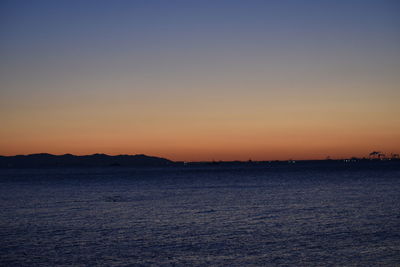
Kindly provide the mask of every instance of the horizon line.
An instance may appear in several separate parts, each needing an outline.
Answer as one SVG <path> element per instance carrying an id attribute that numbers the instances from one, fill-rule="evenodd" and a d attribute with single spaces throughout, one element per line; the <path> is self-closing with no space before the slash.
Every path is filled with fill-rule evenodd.
<path id="1" fill-rule="evenodd" d="M 60 156 L 71 156 L 80 157 L 100 155 L 111 157 L 124 156 L 140 156 L 153 157 L 160 158 L 168 160 L 172 162 L 189 162 L 193 163 L 214 162 L 276 162 L 312 161 L 340 160 L 359 160 L 368 159 L 366 160 L 375 159 L 399 159 L 399 154 L 395 153 L 391 153 L 391 157 L 375 158 L 371 157 L 371 155 L 360 157 L 355 156 L 347 157 L 335 158 L 328 156 L 325 158 L 315 158 L 297 159 L 293 158 L 283 159 L 276 159 L 268 160 L 264 159 L 260 160 L 254 160 L 250 158 L 247 160 L 224 160 L 218 159 L 189 161 L 185 160 L 172 160 L 168 158 L 160 156 L 150 155 L 142 153 L 136 154 L 108 154 L 104 153 L 82 154 L 73 154 L 69 153 L 59 154 L 55 154 L 44 152 L 38 153 L 21 154 L 9 155 L 0 155 L 0 157 L 6 157 L 29 156 L 41 155 Z M 371 153 L 370 154 L 374 153 L 375 151 Z"/>

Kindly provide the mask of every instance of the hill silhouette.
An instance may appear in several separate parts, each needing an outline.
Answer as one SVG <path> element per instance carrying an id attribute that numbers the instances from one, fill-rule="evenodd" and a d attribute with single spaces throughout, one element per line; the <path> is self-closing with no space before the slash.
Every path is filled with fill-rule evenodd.
<path id="1" fill-rule="evenodd" d="M 136 155 L 120 155 L 112 156 L 105 154 L 98 154 L 78 156 L 70 154 L 58 155 L 54 155 L 46 153 L 40 153 L 38 154 L 7 156 L 0 156 L 0 168 L 6 168 L 37 167 L 81 167 L 86 166 L 90 167 L 113 166 L 164 166 L 173 164 L 173 162 L 168 159 L 140 154 Z"/>

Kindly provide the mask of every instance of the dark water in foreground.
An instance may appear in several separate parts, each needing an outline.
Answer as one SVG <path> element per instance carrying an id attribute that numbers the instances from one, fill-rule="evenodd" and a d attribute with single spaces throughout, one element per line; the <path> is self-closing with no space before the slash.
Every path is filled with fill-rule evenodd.
<path id="1" fill-rule="evenodd" d="M 241 265 L 294 266 L 400 266 L 400 170 L 383 171 L 363 170 L 340 171 L 302 170 L 291 171 L 279 170 L 274 171 L 249 169 L 216 171 L 204 169 L 190 170 L 175 169 L 137 170 L 126 168 L 106 168 L 98 169 L 0 170 L 0 266 L 98 266 L 175 265 L 183 266 L 200 265 L 237 266 Z"/>

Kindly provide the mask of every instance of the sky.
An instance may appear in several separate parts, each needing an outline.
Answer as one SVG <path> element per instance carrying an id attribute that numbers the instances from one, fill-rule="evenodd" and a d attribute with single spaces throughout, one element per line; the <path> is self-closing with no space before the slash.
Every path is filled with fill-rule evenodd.
<path id="1" fill-rule="evenodd" d="M 145 154 L 186 161 L 223 160 L 272 160 L 362 157 L 375 150 L 387 153 L 400 153 L 400 15 L 400 2 L 395 0 L 334 0 L 292 0 L 260 1 L 256 0 L 170 1 L 137 0 L 97 1 L 81 0 L 36 1 L 2 0 L 0 6 L 0 155 L 41 153 L 66 154 Z"/>

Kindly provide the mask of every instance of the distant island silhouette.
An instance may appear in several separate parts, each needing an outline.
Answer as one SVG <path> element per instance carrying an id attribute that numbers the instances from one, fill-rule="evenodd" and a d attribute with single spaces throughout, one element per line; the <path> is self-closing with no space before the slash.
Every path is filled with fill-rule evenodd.
<path id="1" fill-rule="evenodd" d="M 399 165 L 400 161 L 398 154 L 392 154 L 390 158 L 382 156 L 382 152 L 371 152 L 368 158 L 357 158 L 353 157 L 348 159 L 332 159 L 328 158 L 324 160 L 285 160 L 263 161 L 214 161 L 192 162 L 174 161 L 164 158 L 141 154 L 133 155 L 113 155 L 101 154 L 83 155 L 79 156 L 70 154 L 58 155 L 43 153 L 25 155 L 5 156 L 0 156 L 0 168 L 36 168 L 59 167 L 157 167 L 180 166 L 247 166 L 315 166 L 337 166 L 345 164 L 370 166 L 371 165 Z"/>
<path id="2" fill-rule="evenodd" d="M 37 154 L 8 156 L 0 156 L 0 168 L 10 168 L 33 167 L 90 167 L 113 166 L 165 166 L 173 164 L 174 162 L 164 158 L 149 156 L 141 154 L 135 155 L 120 155 L 112 156 L 105 154 L 98 154 L 78 156 L 70 154 L 58 155 L 54 155 L 46 153 L 41 153 Z"/>

